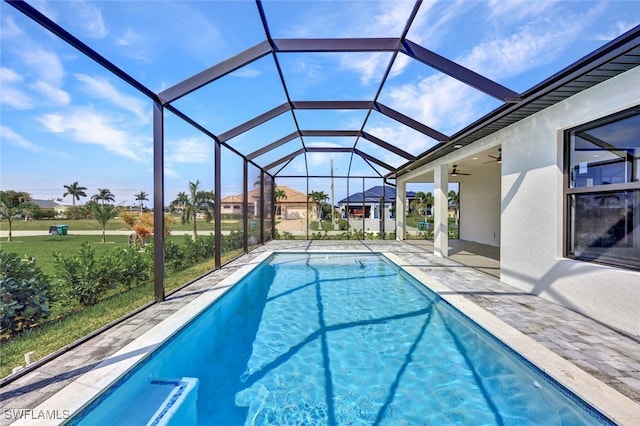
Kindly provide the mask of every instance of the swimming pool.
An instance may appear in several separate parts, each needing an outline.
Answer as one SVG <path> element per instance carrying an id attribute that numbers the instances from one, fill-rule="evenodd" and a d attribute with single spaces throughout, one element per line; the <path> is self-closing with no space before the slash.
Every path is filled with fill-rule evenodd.
<path id="1" fill-rule="evenodd" d="M 184 424 L 331 424 L 606 424 L 606 419 L 486 333 L 383 256 L 371 254 L 300 254 L 286 253 L 269 258 L 183 330 L 126 375 L 72 420 L 72 424 L 143 424 L 150 422 Z"/>

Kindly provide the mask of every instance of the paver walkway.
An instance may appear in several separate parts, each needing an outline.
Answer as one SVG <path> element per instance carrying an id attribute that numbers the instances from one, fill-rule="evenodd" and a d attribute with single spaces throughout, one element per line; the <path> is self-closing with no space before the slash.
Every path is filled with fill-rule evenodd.
<path id="1" fill-rule="evenodd" d="M 166 302 L 152 306 L 8 384 L 0 389 L 0 413 L 10 409 L 26 409 L 33 408 L 109 356 L 208 290 L 261 253 L 268 250 L 363 250 L 392 252 L 492 313 L 505 322 L 529 336 L 631 399 L 640 404 L 640 341 L 610 329 L 599 323 L 544 299 L 527 294 L 471 267 L 465 266 L 450 259 L 437 257 L 420 246 L 397 241 L 312 241 L 287 240 L 271 242 L 234 261 L 169 297 Z"/>

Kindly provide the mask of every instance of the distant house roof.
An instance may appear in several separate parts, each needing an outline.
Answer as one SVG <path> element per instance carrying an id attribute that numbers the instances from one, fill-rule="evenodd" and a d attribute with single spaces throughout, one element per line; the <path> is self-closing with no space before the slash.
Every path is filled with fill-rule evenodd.
<path id="1" fill-rule="evenodd" d="M 308 199 L 307 194 L 298 191 L 286 186 L 282 186 L 278 185 L 277 188 L 285 192 L 286 198 L 280 200 L 279 203 L 306 203 Z"/>
<path id="2" fill-rule="evenodd" d="M 44 209 L 53 209 L 56 207 L 60 206 L 61 204 L 51 200 L 32 199 L 31 201 L 36 204 L 39 208 Z"/>
<path id="3" fill-rule="evenodd" d="M 239 204 L 243 202 L 243 197 L 240 193 L 240 195 L 230 195 L 222 199 L 221 198 L 221 203 L 228 204 Z"/>
<path id="4" fill-rule="evenodd" d="M 339 201 L 338 204 L 345 204 L 370 203 L 379 202 L 383 197 L 385 202 L 395 202 L 396 196 L 396 188 L 391 186 L 381 186 L 372 187 L 363 192 L 353 194 Z M 411 191 L 407 191 L 406 196 L 407 198 L 411 198 L 415 196 L 415 192 Z"/>
<path id="5" fill-rule="evenodd" d="M 286 186 L 280 186 L 280 184 L 277 188 L 285 192 L 286 197 L 278 202 L 282 204 L 289 203 L 306 203 L 308 198 L 306 194 L 295 190 Z M 221 199 L 221 203 L 226 204 L 240 204 L 243 202 L 243 198 L 242 194 L 236 194 L 227 196 Z M 248 200 L 251 200 L 260 197 L 260 189 L 255 189 L 248 192 L 247 196 Z"/>

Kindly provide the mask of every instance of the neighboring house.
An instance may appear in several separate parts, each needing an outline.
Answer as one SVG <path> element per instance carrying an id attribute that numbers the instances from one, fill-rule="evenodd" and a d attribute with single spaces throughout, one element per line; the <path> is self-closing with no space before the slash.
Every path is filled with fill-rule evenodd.
<path id="1" fill-rule="evenodd" d="M 285 186 L 277 186 L 286 194 L 286 198 L 275 202 L 275 206 L 276 215 L 286 220 L 306 218 L 309 211 L 310 219 L 315 220 L 316 203 L 308 200 L 306 194 Z M 225 196 L 221 201 L 221 214 L 243 214 L 243 194 Z M 260 211 L 261 199 L 261 192 L 257 189 L 247 192 L 248 206 L 248 212 L 249 216 L 253 216 Z M 310 206 L 308 211 L 307 201 Z"/>
<path id="2" fill-rule="evenodd" d="M 395 209 L 396 195 L 396 188 L 391 186 L 381 186 L 372 187 L 363 192 L 359 192 L 351 195 L 337 202 L 337 204 L 343 218 L 368 218 L 379 219 L 381 214 L 385 217 L 391 218 Z M 415 192 L 409 190 L 406 194 L 408 202 L 415 197 Z"/>
<path id="3" fill-rule="evenodd" d="M 238 195 L 230 195 L 221 199 L 221 214 L 234 214 L 239 215 L 243 214 L 243 195 L 242 194 Z"/>
<path id="4" fill-rule="evenodd" d="M 281 190 L 286 194 L 286 198 L 276 201 L 276 206 L 280 206 L 280 214 L 281 218 L 286 220 L 306 218 L 308 215 L 311 220 L 316 220 L 317 203 L 309 200 L 307 194 L 298 191 L 286 186 L 277 185 L 277 188 Z"/>
<path id="5" fill-rule="evenodd" d="M 230 195 L 221 199 L 221 214 L 234 214 L 239 215 L 244 213 L 243 206 L 243 194 L 237 195 Z M 249 217 L 257 216 L 260 211 L 262 197 L 259 189 L 255 189 L 248 192 L 247 196 L 248 200 L 248 213 Z"/>
<path id="6" fill-rule="evenodd" d="M 55 217 L 60 218 L 65 217 L 69 207 L 71 206 L 59 203 L 55 201 L 51 200 L 44 200 L 34 199 L 30 200 L 37 205 L 40 209 L 45 211 L 49 210 L 55 212 Z"/>

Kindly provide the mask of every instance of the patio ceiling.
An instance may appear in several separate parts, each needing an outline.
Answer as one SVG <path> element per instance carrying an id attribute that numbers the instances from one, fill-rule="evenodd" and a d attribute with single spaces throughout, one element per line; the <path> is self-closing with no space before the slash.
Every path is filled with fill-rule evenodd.
<path id="1" fill-rule="evenodd" d="M 145 81 L 149 74 L 127 70 L 100 53 L 101 45 L 87 38 L 82 39 L 54 20 L 56 2 L 41 10 L 22 1 L 13 1 L 9 3 L 75 47 L 172 113 L 275 177 L 308 176 L 328 176 L 327 160 L 330 156 L 344 176 L 393 178 L 494 132 L 593 85 L 640 65 L 640 26 L 635 27 L 591 53 L 574 58 L 572 63 L 555 62 L 562 70 L 528 89 L 508 87 L 519 76 L 488 76 L 463 64 L 461 52 L 432 49 L 423 24 L 427 13 L 440 13 L 422 2 L 400 3 L 388 16 L 395 18 L 393 26 L 374 19 L 369 26 L 342 29 L 338 34 L 309 23 L 314 9 L 305 2 L 258 1 L 254 2 L 196 2 L 189 4 L 206 21 L 224 4 L 224 13 L 242 15 L 243 28 L 220 27 L 220 40 L 233 40 L 242 31 L 242 43 L 227 43 L 238 52 L 220 58 L 217 50 L 200 62 L 213 64 L 198 71 L 174 66 L 180 58 L 177 52 L 163 66 L 153 66 L 164 82 L 179 80 L 158 90 L 153 90 L 154 80 Z M 421 112 L 442 105 L 451 99 L 463 110 L 466 102 L 474 103 L 473 111 L 443 120 Z M 131 2 L 131 22 L 141 21 L 137 31 L 152 23 L 144 22 L 144 9 L 149 3 Z M 358 11 L 353 2 L 336 2 L 336 13 L 353 14 Z M 400 98 L 402 85 L 426 90 L 412 98 Z M 190 38 L 185 40 L 196 51 L 195 43 L 199 42 L 198 26 L 194 25 Z M 363 11 L 374 3 L 356 3 Z M 437 85 L 425 99 L 428 84 Z M 168 4 L 154 3 L 154 8 L 172 7 Z M 454 20 L 451 25 L 465 26 L 465 22 Z M 305 37 L 287 37 L 292 33 L 309 35 Z M 109 2 L 99 4 L 104 9 L 111 7 Z M 375 3 L 376 8 L 391 7 Z"/>

